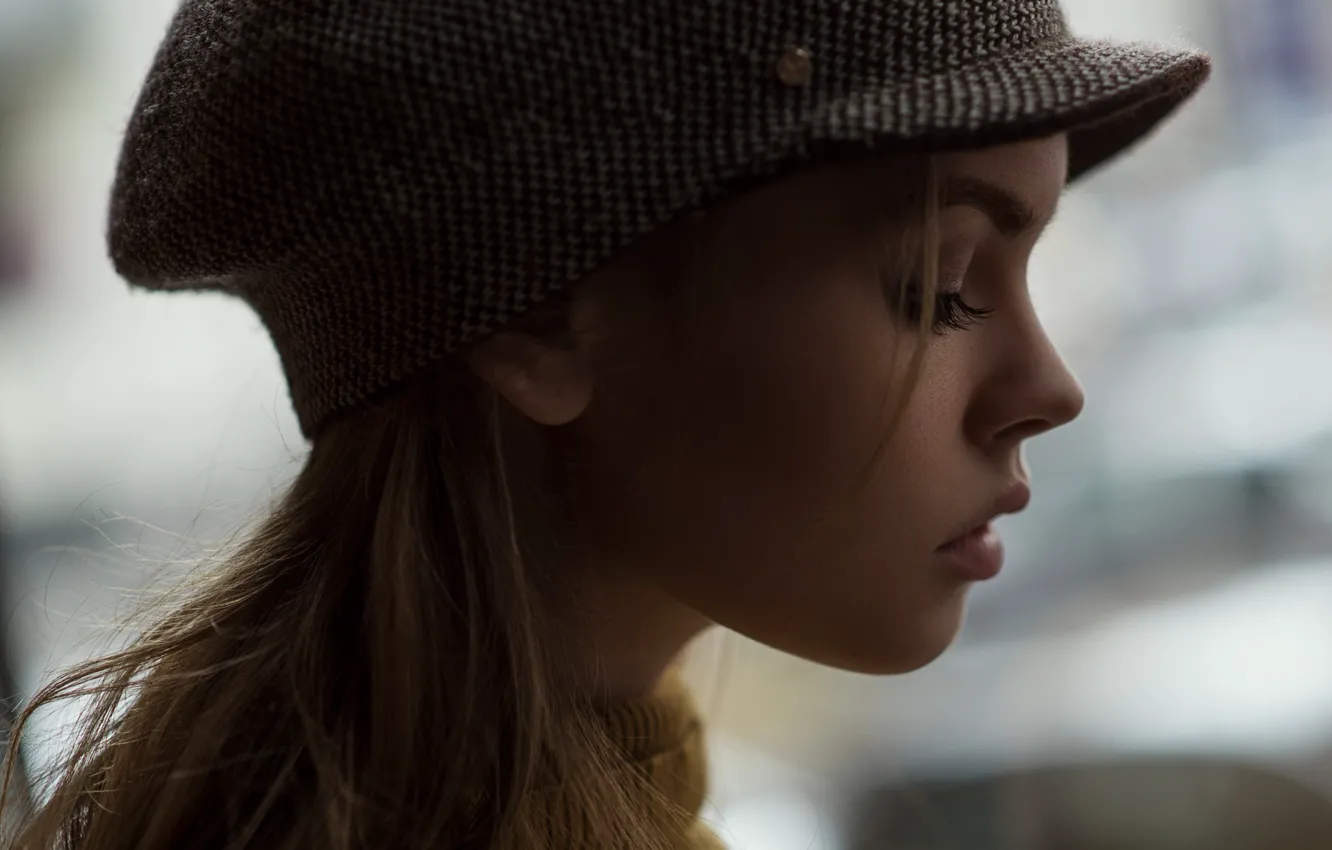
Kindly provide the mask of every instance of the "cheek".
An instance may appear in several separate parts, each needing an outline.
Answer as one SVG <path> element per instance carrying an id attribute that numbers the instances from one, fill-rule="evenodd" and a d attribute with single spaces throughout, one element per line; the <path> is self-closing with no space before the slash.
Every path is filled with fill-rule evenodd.
<path id="1" fill-rule="evenodd" d="M 951 640 L 961 613 L 961 589 L 935 576 L 927 562 L 938 523 L 923 485 L 943 453 L 926 424 L 937 421 L 939 401 L 926 394 L 914 400 L 898 433 L 871 468 L 884 437 L 896 387 L 893 369 L 903 367 L 911 350 L 895 344 L 883 303 L 831 286 L 818 298 L 772 299 L 733 315 L 714 313 L 686 351 L 613 380 L 583 424 L 583 504 L 593 525 L 591 537 L 604 556 L 642 571 L 677 598 L 713 619 L 772 646 L 828 664 L 871 672 L 913 668 L 931 659 Z"/>
<path id="2" fill-rule="evenodd" d="M 867 314 L 855 286 L 829 284 L 818 298 L 808 287 L 769 291 L 763 299 L 735 293 L 730 304 L 720 293 L 685 342 L 650 378 L 608 388 L 613 397 L 627 399 L 616 427 L 633 438 L 616 469 L 626 472 L 625 487 L 654 504 L 645 515 L 655 519 L 660 538 L 697 537 L 700 545 L 735 558 L 772 548 L 779 529 L 809 524 L 814 506 L 845 496 L 881 439 L 890 386 L 889 324 L 881 309 Z"/>

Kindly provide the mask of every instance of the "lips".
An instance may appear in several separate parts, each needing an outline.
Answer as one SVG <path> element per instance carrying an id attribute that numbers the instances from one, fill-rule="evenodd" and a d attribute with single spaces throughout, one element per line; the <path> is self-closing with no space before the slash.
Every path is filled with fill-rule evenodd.
<path id="1" fill-rule="evenodd" d="M 936 554 L 966 581 L 985 581 L 996 577 L 1002 569 L 1004 557 L 1003 539 L 993 527 L 992 521 L 1002 515 L 1019 513 L 1029 504 L 1031 496 L 1030 488 L 1024 483 L 1017 483 L 1005 490 L 994 502 L 988 510 L 984 518 L 972 525 L 969 530 L 951 539 L 936 550 Z"/>
<path id="2" fill-rule="evenodd" d="M 990 524 L 986 524 L 972 532 L 955 539 L 938 550 L 939 556 L 965 581 L 985 581 L 995 578 L 1001 572 L 1004 560 L 1004 545 L 1001 537 Z"/>
<path id="3" fill-rule="evenodd" d="M 980 532 L 1000 516 L 1020 513 L 1029 505 L 1031 498 L 1031 489 L 1026 483 L 1018 482 L 1005 489 L 991 504 L 983 514 L 973 520 L 954 537 L 940 547 L 942 549 L 970 535 Z"/>
<path id="4" fill-rule="evenodd" d="M 997 501 L 991 520 L 998 516 L 1019 513 L 1027 508 L 1031 500 L 1031 489 L 1026 483 L 1017 483 L 1008 488 Z"/>

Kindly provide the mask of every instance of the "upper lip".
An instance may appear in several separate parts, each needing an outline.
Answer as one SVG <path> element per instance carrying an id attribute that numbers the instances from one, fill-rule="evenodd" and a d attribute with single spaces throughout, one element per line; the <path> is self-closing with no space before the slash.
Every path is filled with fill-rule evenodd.
<path id="1" fill-rule="evenodd" d="M 999 516 L 1019 513 L 1027 507 L 1031 499 L 1031 490 L 1029 484 L 1019 481 L 1011 484 L 1006 488 L 991 502 L 984 515 L 947 542 L 951 543 L 986 526 Z"/>
<path id="2" fill-rule="evenodd" d="M 1032 496 L 1030 486 L 1024 482 L 1016 482 L 1007 488 L 995 502 L 992 513 L 989 519 L 993 520 L 997 516 L 1020 513 L 1029 505 Z"/>

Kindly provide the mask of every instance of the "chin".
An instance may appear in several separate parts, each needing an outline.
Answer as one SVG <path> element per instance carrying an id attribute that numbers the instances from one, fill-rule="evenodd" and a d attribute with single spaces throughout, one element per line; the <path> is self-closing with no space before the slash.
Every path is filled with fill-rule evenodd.
<path id="1" fill-rule="evenodd" d="M 850 653 L 837 657 L 813 658 L 808 660 L 848 672 L 868 676 L 895 676 L 915 672 L 927 666 L 939 658 L 952 645 L 950 641 L 916 647 L 906 650 L 898 646 L 884 653 Z"/>
<path id="2" fill-rule="evenodd" d="M 954 616 L 941 616 L 933 621 L 914 623 L 910 629 L 895 628 L 890 634 L 875 634 L 869 639 L 850 641 L 844 652 L 821 662 L 853 673 L 874 676 L 900 675 L 917 671 L 938 659 L 954 642 L 960 630 L 962 618 L 960 609 Z"/>
<path id="3" fill-rule="evenodd" d="M 934 600 L 934 605 L 922 604 L 902 605 L 900 614 L 882 608 L 850 610 L 848 606 L 807 619 L 787 618 L 777 621 L 742 622 L 724 617 L 714 617 L 716 622 L 771 648 L 816 664 L 852 673 L 873 676 L 899 675 L 916 671 L 935 661 L 951 646 L 961 629 L 966 598 L 959 593 L 946 601 Z"/>

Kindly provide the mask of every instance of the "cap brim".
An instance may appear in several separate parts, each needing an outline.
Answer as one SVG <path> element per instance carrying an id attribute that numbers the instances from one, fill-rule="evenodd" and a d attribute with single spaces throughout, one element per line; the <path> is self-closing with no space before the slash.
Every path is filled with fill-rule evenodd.
<path id="1" fill-rule="evenodd" d="M 820 108 L 812 121 L 813 143 L 860 141 L 869 147 L 940 151 L 986 147 L 1067 132 L 1070 140 L 1069 180 L 1080 177 L 1143 138 L 1201 87 L 1210 74 L 1211 63 L 1206 54 L 1197 51 L 1142 44 L 1070 39 L 947 72 L 841 98 Z"/>

